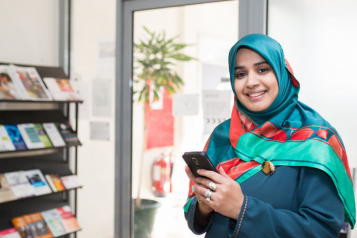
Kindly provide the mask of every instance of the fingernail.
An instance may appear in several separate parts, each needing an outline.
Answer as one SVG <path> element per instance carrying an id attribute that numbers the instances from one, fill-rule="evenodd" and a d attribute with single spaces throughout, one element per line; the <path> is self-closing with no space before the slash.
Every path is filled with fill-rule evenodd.
<path id="1" fill-rule="evenodd" d="M 196 171 L 198 172 L 197 173 L 201 174 L 199 173 L 201 173 L 201 169 L 200 169 Z"/>

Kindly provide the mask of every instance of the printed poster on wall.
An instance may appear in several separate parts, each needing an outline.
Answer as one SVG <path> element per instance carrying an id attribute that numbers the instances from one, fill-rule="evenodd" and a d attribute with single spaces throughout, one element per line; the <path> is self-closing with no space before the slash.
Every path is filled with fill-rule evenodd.
<path id="1" fill-rule="evenodd" d="M 172 114 L 172 97 L 167 96 L 166 90 L 163 90 L 163 102 L 162 109 L 150 109 L 148 105 L 146 105 L 146 111 L 145 120 L 147 124 L 147 135 L 146 133 L 147 138 L 146 149 L 150 149 L 160 147 L 173 146 L 174 140 L 174 118 Z"/>
<path id="2" fill-rule="evenodd" d="M 231 91 L 217 90 L 210 91 L 202 91 L 203 116 L 204 121 L 204 125 L 203 134 L 210 134 L 217 125 L 230 118 L 231 110 L 230 101 L 231 103 Z"/>

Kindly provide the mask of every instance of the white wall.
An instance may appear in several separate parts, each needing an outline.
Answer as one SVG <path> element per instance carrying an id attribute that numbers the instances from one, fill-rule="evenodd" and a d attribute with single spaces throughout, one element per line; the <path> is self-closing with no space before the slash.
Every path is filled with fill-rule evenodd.
<path id="1" fill-rule="evenodd" d="M 78 219 L 79 223 L 84 229 L 78 233 L 78 238 L 110 238 L 114 237 L 114 128 L 114 74 L 115 76 L 114 68 L 109 67 L 107 72 L 103 72 L 108 76 L 104 77 L 99 75 L 98 44 L 102 39 L 115 40 L 116 4 L 116 0 L 77 0 L 72 2 L 73 6 L 72 11 L 73 16 L 72 35 L 72 66 L 73 78 L 88 86 L 86 102 L 86 105 L 80 105 L 84 110 L 79 121 L 79 137 L 83 145 L 78 152 L 78 172 L 80 180 L 83 184 L 83 188 L 78 191 Z M 107 93 L 111 94 L 110 108 L 112 116 L 104 117 L 93 116 L 92 103 L 93 105 L 91 86 L 93 80 L 103 80 L 104 84 L 107 80 L 111 80 L 110 86 L 112 91 Z M 90 121 L 110 122 L 110 141 L 90 140 Z"/>
<path id="2" fill-rule="evenodd" d="M 344 141 L 351 166 L 357 167 L 357 152 L 355 136 L 357 129 L 351 125 L 355 124 L 357 98 L 354 92 L 357 85 L 355 70 L 357 59 L 357 16 L 355 10 L 357 6 L 357 0 L 342 0 L 338 2 L 329 0 L 304 0 L 296 1 L 270 0 L 269 5 L 269 19 L 268 34 L 281 44 L 298 80 L 302 84 L 299 99 L 315 109 L 337 129 Z"/>
<path id="3" fill-rule="evenodd" d="M 0 62 L 6 62 L 50 66 L 58 66 L 58 0 L 51 1 L 45 0 L 34 0 L 30 1 L 18 0 L 0 0 L 0 29 L 1 33 L 0 48 Z"/>
<path id="4" fill-rule="evenodd" d="M 357 128 L 353 126 L 357 115 L 357 98 L 354 93 L 357 85 L 356 65 L 357 61 L 357 17 L 356 13 L 357 1 L 353 0 L 341 0 L 337 2 L 332 0 L 301 0 L 297 1 L 275 0 L 269 0 L 268 34 L 281 44 L 298 80 L 302 84 L 299 99 L 316 110 L 335 127 L 342 137 L 347 151 L 350 167 L 357 167 L 357 151 L 355 135 L 357 134 Z M 357 232 L 353 232 L 351 237 L 357 237 Z"/>

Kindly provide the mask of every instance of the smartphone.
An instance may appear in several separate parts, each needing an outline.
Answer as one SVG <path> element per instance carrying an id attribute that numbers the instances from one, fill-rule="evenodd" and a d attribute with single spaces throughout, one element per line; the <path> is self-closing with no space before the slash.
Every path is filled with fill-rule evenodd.
<path id="1" fill-rule="evenodd" d="M 198 176 L 197 170 L 199 169 L 203 169 L 212 171 L 217 172 L 216 168 L 214 166 L 209 158 L 205 152 L 201 151 L 197 151 L 195 152 L 185 152 L 182 156 L 186 163 L 188 165 L 195 177 L 203 177 L 199 175 Z"/>

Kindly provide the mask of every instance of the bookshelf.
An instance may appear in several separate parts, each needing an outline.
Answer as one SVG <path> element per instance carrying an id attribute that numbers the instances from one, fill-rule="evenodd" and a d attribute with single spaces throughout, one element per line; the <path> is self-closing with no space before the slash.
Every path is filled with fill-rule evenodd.
<path id="1" fill-rule="evenodd" d="M 61 147 L 56 147 L 0 152 L 0 174 L 14 171 L 38 169 L 44 174 L 57 174 L 60 176 L 76 175 L 78 171 L 78 146 L 83 145 L 80 143 L 68 144 Z M 74 112 L 73 122 L 72 127 L 76 134 L 78 129 L 78 106 L 84 101 L 47 101 L 25 100 L 0 100 L 0 124 L 44 123 L 49 122 L 57 122 L 61 123 L 70 121 L 70 113 Z M 31 197 L 0 203 L 0 230 L 8 229 L 13 227 L 11 219 L 18 216 L 25 215 L 30 213 L 39 212 L 67 205 L 71 206 L 74 216 L 77 216 L 77 189 L 82 187 L 77 187 L 69 190 Z M 30 67 L 35 67 L 42 79 L 45 77 L 62 78 L 66 80 L 67 76 L 61 67 L 49 67 L 29 65 L 23 65 L 15 64 L 19 66 Z M 77 237 L 78 231 L 61 236 L 62 238 Z M 0 65 L 9 64 L 0 61 Z M 75 110 L 70 110 L 72 106 Z"/>

